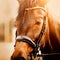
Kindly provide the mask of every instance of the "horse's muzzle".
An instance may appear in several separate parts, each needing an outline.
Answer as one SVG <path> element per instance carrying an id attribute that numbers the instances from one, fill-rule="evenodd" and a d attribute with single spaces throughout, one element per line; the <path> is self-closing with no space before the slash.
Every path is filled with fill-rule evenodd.
<path id="1" fill-rule="evenodd" d="M 19 57 L 20 60 L 27 60 L 23 57 Z"/>
<path id="2" fill-rule="evenodd" d="M 27 60 L 23 57 L 16 57 L 12 58 L 11 56 L 11 60 Z"/>

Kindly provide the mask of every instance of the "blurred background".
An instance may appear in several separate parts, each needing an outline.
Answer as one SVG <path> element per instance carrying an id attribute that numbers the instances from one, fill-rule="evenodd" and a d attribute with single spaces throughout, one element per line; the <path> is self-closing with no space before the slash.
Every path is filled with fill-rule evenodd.
<path id="1" fill-rule="evenodd" d="M 15 38 L 15 30 L 16 32 L 15 22 L 17 14 L 18 8 L 18 4 L 17 0 L 0 0 L 0 60 L 10 60 L 10 56 L 11 56 L 14 50 Z M 49 10 L 54 17 L 59 23 L 60 21 L 60 0 L 49 0 L 47 4 L 47 6 Z"/>

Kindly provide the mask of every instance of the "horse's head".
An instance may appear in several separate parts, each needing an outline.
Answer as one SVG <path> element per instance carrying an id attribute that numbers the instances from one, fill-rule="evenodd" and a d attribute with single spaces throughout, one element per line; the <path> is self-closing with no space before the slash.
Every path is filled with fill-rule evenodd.
<path id="1" fill-rule="evenodd" d="M 45 31 L 45 25 L 44 27 L 46 20 L 46 12 L 44 8 L 44 6 L 46 2 L 42 0 L 19 0 L 20 5 L 18 15 L 16 20 L 17 34 L 16 41 L 17 39 L 16 43 L 15 50 L 11 58 L 11 60 L 20 60 L 18 59 L 22 60 L 26 60 L 24 59 L 29 60 L 29 56 L 32 51 L 34 50 L 36 41 L 39 39 L 40 33 L 41 35 L 41 37 L 44 33 L 42 33 L 42 31 L 43 29 L 43 32 L 45 32 L 44 29 Z"/>

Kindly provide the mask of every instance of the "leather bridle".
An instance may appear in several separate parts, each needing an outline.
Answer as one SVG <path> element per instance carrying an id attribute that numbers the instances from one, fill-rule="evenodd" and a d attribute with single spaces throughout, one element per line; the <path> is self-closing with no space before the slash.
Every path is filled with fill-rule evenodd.
<path id="1" fill-rule="evenodd" d="M 40 33 L 35 44 L 35 42 L 32 41 L 34 40 L 32 40 L 27 36 L 17 36 L 16 38 L 16 42 L 22 42 L 20 41 L 28 43 L 33 49 L 33 50 L 30 54 L 30 60 L 32 60 L 32 56 L 34 56 L 34 58 L 39 56 L 40 54 L 41 56 L 40 45 L 40 41 L 41 41 L 46 29 L 46 20 L 43 20 L 43 25 Z M 24 9 L 26 10 L 39 9 L 40 9 L 44 11 L 46 14 L 46 10 L 42 7 L 34 7 L 32 8 L 28 8 Z M 47 17 L 47 16 L 46 15 L 46 17 Z"/>
<path id="2" fill-rule="evenodd" d="M 44 36 L 46 30 L 46 26 L 47 14 L 46 10 L 42 7 L 34 7 L 32 8 L 26 8 L 25 10 L 29 11 L 27 10 L 39 9 L 43 10 L 46 14 L 46 15 L 43 21 L 43 25 L 40 33 L 36 40 L 36 43 L 30 38 L 27 36 L 17 36 L 16 34 L 16 42 L 26 42 L 27 43 L 33 48 L 33 50 L 30 54 L 30 60 L 33 60 L 33 56 L 34 58 L 37 57 L 45 56 L 52 55 L 60 55 L 60 53 L 53 53 L 45 54 L 41 54 L 40 45 L 40 41 L 41 41 L 43 36 Z M 15 47 L 16 45 L 16 44 L 15 42 Z M 39 60 L 39 59 L 38 58 L 38 60 Z"/>

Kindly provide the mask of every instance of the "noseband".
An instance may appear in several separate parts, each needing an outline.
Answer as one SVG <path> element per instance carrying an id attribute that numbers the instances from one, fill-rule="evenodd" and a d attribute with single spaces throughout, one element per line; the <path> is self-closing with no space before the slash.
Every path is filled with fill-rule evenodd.
<path id="1" fill-rule="evenodd" d="M 17 36 L 16 41 L 18 42 L 22 42 L 20 41 L 28 43 L 33 49 L 34 47 L 35 49 L 36 45 L 29 37 L 25 36 Z"/>
<path id="2" fill-rule="evenodd" d="M 29 44 L 33 49 L 33 50 L 30 54 L 31 59 L 29 60 L 32 60 L 32 56 L 37 57 L 40 55 L 41 55 L 40 48 L 40 41 L 41 41 L 46 29 L 46 20 L 43 20 L 43 25 L 40 33 L 37 39 L 37 42 L 36 43 L 27 36 L 17 36 L 16 38 L 16 42 L 25 42 Z M 46 10 L 42 7 L 35 7 L 31 8 L 27 8 L 24 10 L 29 10 L 40 9 L 46 13 Z"/>

